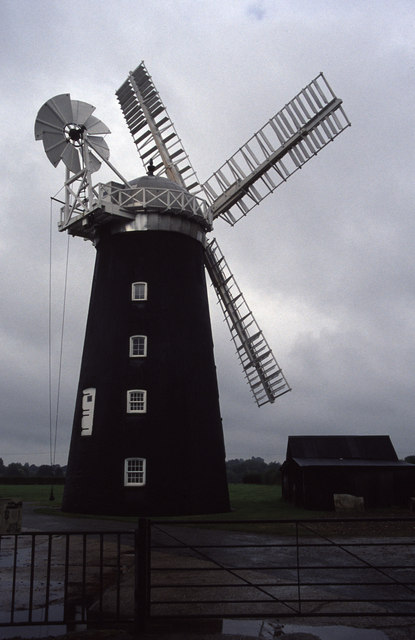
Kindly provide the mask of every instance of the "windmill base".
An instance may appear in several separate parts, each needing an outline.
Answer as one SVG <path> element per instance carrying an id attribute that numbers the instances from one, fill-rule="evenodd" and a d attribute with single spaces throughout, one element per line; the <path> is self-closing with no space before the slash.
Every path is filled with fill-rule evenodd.
<path id="1" fill-rule="evenodd" d="M 221 513 L 226 513 L 230 511 L 230 506 L 227 491 L 219 496 L 192 496 L 188 495 L 172 496 L 169 491 L 165 500 L 158 499 L 154 501 L 141 495 L 139 500 L 136 496 L 118 495 L 118 504 L 114 503 L 112 497 L 104 495 L 102 502 L 77 501 L 76 497 L 71 498 L 69 493 L 62 505 L 62 511 L 68 513 L 74 513 L 94 515 L 129 516 L 145 517 L 178 516 L 185 516 Z"/>
<path id="2" fill-rule="evenodd" d="M 160 231 L 132 231 L 101 238 L 97 246 L 97 257 L 89 310 L 63 502 L 63 511 L 77 513 L 143 516 L 207 514 L 229 511 L 224 445 L 205 277 L 203 244 L 185 234 Z M 143 357 L 131 357 L 130 336 L 145 336 L 148 348 Z M 147 283 L 146 296 L 141 300 L 132 299 L 132 283 Z M 142 407 L 130 406 L 129 393 L 145 394 Z"/>

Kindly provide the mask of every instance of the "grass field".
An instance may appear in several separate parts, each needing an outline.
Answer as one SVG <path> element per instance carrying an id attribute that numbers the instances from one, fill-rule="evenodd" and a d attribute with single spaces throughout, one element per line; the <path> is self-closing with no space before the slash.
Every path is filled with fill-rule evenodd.
<path id="1" fill-rule="evenodd" d="M 37 503 L 40 505 L 60 505 L 62 500 L 64 485 L 57 485 L 53 487 L 53 492 L 55 499 L 53 502 L 49 500 L 51 489 L 49 485 L 2 485 L 0 482 L 0 498 L 19 498 L 24 501 Z"/>
<path id="2" fill-rule="evenodd" d="M 292 517 L 293 512 L 297 512 L 297 509 L 289 505 L 281 500 L 281 485 L 273 485 L 234 484 L 229 484 L 230 497 L 233 510 L 238 511 L 241 518 L 270 518 L 277 505 L 279 510 L 286 512 L 286 516 L 279 515 L 279 517 Z M 0 482 L 0 498 L 9 497 L 15 498 L 18 497 L 25 501 L 35 502 L 44 505 L 49 504 L 50 490 L 50 485 L 2 485 Z M 56 506 L 61 504 L 64 486 L 62 485 L 53 486 L 53 492 L 55 499 Z"/>
<path id="3" fill-rule="evenodd" d="M 224 514 L 213 514 L 209 516 L 192 516 L 191 520 L 210 519 L 227 520 L 282 519 L 305 518 L 310 516 L 310 511 L 299 509 L 283 501 L 281 497 L 281 485 L 230 484 L 229 488 L 232 512 Z M 54 501 L 50 501 L 50 485 L 0 485 L 0 497 L 20 498 L 24 501 L 37 503 L 42 508 L 52 507 L 54 511 L 61 505 L 64 485 L 58 485 L 53 488 Z M 316 517 L 325 512 L 313 512 Z"/>
<path id="4" fill-rule="evenodd" d="M 303 520 L 323 518 L 329 520 L 338 515 L 334 512 L 322 511 L 314 511 L 298 508 L 282 500 L 280 485 L 229 484 L 229 488 L 231 504 L 231 513 L 217 514 L 168 518 L 157 518 L 157 520 L 179 520 L 195 522 L 200 525 L 202 521 L 211 520 L 222 522 L 227 529 L 274 533 L 282 528 L 274 525 L 264 524 L 240 524 L 236 521 L 257 520 Z M 58 485 L 53 488 L 54 501 L 50 501 L 50 487 L 46 485 L 0 485 L 0 498 L 19 498 L 27 502 L 33 502 L 37 504 L 39 513 L 52 513 L 59 515 L 63 492 L 63 485 Z M 390 509 L 373 509 L 360 513 L 351 515 L 368 518 L 377 517 L 408 517 L 412 515 L 403 507 Z M 138 521 L 136 517 L 116 518 L 129 523 Z M 410 533 L 415 530 L 411 524 Z M 87 518 L 90 516 L 79 516 Z"/>

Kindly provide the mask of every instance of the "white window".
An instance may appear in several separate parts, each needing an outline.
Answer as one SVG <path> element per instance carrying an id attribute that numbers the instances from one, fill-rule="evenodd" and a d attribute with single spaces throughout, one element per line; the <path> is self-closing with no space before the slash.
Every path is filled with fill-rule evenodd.
<path id="1" fill-rule="evenodd" d="M 129 353 L 130 357 L 147 357 L 147 336 L 140 335 L 130 336 L 130 344 Z"/>
<path id="2" fill-rule="evenodd" d="M 81 436 L 90 436 L 92 433 L 94 412 L 96 389 L 94 388 L 87 388 L 83 390 L 82 403 Z"/>
<path id="3" fill-rule="evenodd" d="M 132 300 L 138 300 L 140 301 L 147 300 L 147 283 L 145 282 L 136 282 L 132 283 Z"/>
<path id="4" fill-rule="evenodd" d="M 147 392 L 144 390 L 129 390 L 127 393 L 127 413 L 146 413 L 146 396 Z"/>
<path id="5" fill-rule="evenodd" d="M 146 479 L 146 459 L 142 458 L 129 458 L 125 460 L 124 467 L 124 486 L 141 486 L 145 485 Z"/>

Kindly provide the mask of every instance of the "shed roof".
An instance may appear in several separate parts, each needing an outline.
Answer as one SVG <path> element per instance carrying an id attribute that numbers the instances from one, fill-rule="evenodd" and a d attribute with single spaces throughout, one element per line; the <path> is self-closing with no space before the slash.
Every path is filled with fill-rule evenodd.
<path id="1" fill-rule="evenodd" d="M 398 458 L 389 436 L 380 435 L 376 436 L 289 436 L 287 448 L 287 460 L 292 459 L 299 459 L 304 460 L 317 459 L 321 462 L 323 459 L 328 460 L 352 460 L 393 462 L 397 462 Z"/>

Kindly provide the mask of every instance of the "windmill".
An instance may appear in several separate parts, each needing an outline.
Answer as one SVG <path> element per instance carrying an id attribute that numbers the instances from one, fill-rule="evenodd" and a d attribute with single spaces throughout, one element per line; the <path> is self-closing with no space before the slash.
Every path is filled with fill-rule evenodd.
<path id="1" fill-rule="evenodd" d="M 94 107 L 62 93 L 46 102 L 36 116 L 35 137 L 43 141 L 45 152 L 55 167 L 61 160 L 66 167 L 65 198 L 58 229 L 92 241 L 97 251 L 68 464 L 63 509 L 72 512 L 148 515 L 206 513 L 229 511 L 225 466 L 225 454 L 205 278 L 206 267 L 221 304 L 243 370 L 257 406 L 274 401 L 291 389 L 233 276 L 216 240 L 206 238 L 218 217 L 232 226 L 350 125 L 339 100 L 333 93 L 322 73 L 315 78 L 259 130 L 204 183 L 200 183 L 148 71 L 142 62 L 115 93 L 147 174 L 128 182 L 109 161 L 109 149 L 103 137 L 110 130 L 93 115 Z M 93 185 L 92 174 L 104 161 L 118 179 Z"/>

